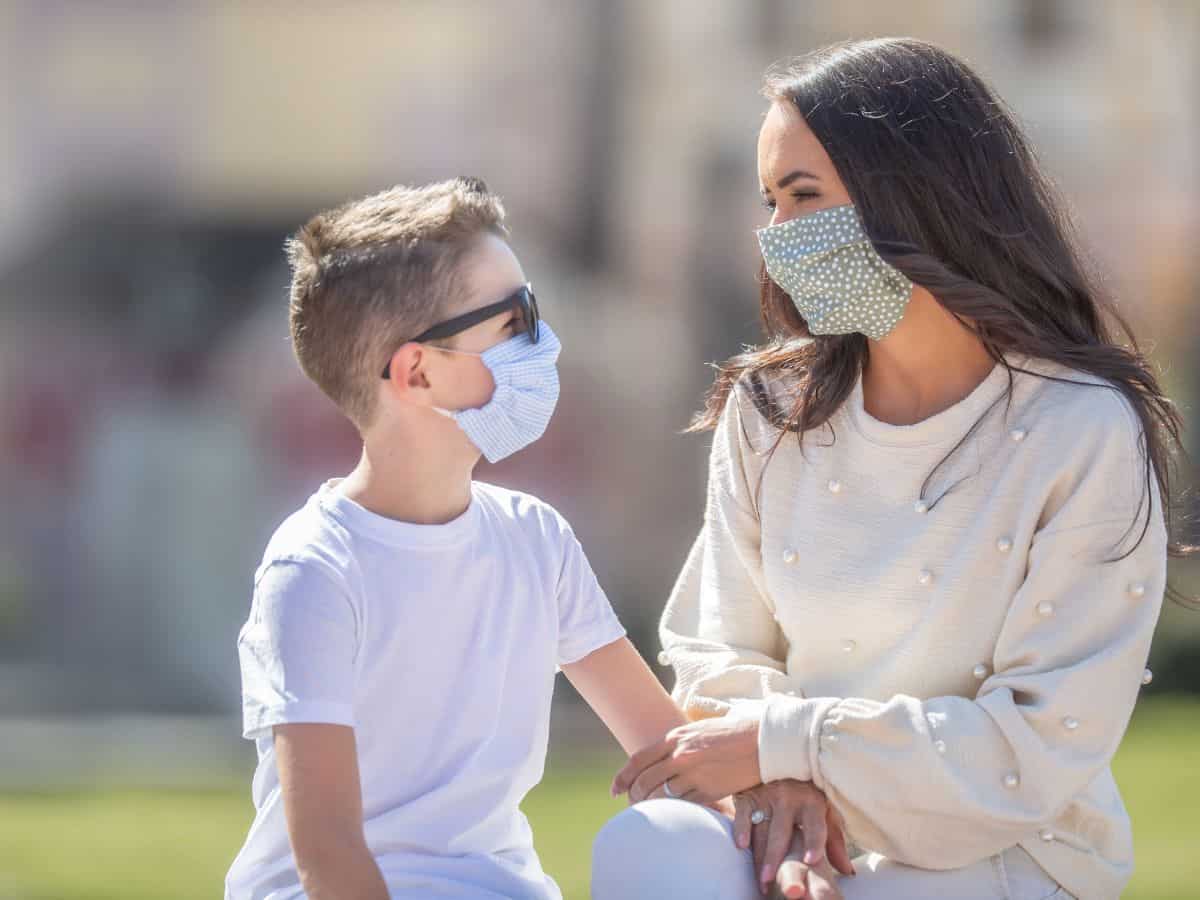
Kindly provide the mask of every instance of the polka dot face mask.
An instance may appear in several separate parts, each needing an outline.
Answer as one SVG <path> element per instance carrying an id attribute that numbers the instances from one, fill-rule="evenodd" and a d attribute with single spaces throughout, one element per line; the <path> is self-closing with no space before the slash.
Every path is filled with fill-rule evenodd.
<path id="1" fill-rule="evenodd" d="M 911 296 L 912 282 L 878 255 L 866 234 L 853 206 L 847 203 L 756 230 L 768 275 L 788 294 L 813 334 L 842 334 L 860 332 L 877 341 L 890 333 L 900 320 Z"/>

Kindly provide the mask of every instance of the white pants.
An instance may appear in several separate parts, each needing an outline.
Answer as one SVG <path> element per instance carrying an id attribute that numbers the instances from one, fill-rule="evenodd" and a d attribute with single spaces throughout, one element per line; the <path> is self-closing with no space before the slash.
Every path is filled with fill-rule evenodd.
<path id="1" fill-rule="evenodd" d="M 692 900 L 761 900 L 754 875 L 751 851 L 737 848 L 732 838 L 732 822 L 725 816 L 703 806 L 680 800 L 652 799 L 627 808 L 603 826 L 593 846 L 592 900 L 660 900 L 677 897 Z M 929 900 L 936 897 L 979 900 L 1074 900 L 1022 848 L 1015 846 L 999 854 L 960 869 L 928 870 L 900 864 L 875 853 L 861 854 L 854 861 L 858 874 L 838 879 L 845 900 Z"/>

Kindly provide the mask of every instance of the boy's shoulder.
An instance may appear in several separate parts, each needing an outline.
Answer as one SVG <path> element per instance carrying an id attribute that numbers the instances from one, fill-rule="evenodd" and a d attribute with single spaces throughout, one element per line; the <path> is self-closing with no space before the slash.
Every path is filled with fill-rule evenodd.
<path id="1" fill-rule="evenodd" d="M 276 528 L 267 543 L 256 575 L 256 579 L 273 564 L 285 562 L 298 564 L 309 570 L 340 580 L 352 560 L 352 548 L 345 533 L 334 524 L 321 510 L 319 492 L 313 494 L 305 504 L 288 515 Z"/>
<path id="2" fill-rule="evenodd" d="M 545 539 L 561 540 L 574 534 L 569 523 L 561 513 L 549 503 L 531 494 L 481 481 L 474 481 L 473 488 L 476 496 L 499 517 L 503 526 L 522 529 Z"/>

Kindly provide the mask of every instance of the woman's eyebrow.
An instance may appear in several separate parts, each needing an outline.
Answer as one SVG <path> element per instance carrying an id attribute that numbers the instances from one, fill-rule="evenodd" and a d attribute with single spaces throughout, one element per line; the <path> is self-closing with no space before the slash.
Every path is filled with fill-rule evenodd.
<path id="1" fill-rule="evenodd" d="M 803 169 L 794 169 L 793 172 L 788 172 L 783 178 L 779 179 L 777 186 L 782 190 L 796 180 L 802 178 L 808 178 L 817 181 L 822 180 L 815 175 Z"/>

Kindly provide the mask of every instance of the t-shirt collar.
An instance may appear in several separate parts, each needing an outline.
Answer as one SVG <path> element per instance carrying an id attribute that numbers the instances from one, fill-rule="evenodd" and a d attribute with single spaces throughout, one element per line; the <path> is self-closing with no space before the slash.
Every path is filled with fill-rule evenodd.
<path id="1" fill-rule="evenodd" d="M 322 483 L 316 494 L 316 499 L 322 510 L 352 533 L 367 537 L 389 545 L 411 547 L 431 547 L 459 543 L 471 536 L 475 531 L 480 502 L 476 490 L 472 487 L 470 503 L 465 511 L 450 521 L 442 524 L 421 524 L 394 519 L 375 513 L 345 495 L 340 488 L 341 478 L 334 478 Z"/>

